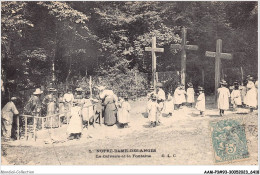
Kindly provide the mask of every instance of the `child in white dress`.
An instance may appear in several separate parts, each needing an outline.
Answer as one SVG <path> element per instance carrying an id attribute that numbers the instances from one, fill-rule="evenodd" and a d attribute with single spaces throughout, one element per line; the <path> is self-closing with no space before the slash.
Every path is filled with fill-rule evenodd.
<path id="1" fill-rule="evenodd" d="M 121 127 L 126 128 L 130 127 L 129 126 L 128 123 L 129 123 L 130 113 L 131 107 L 128 101 L 128 97 L 126 96 L 125 95 L 124 99 L 121 100 L 119 105 L 120 109 L 117 111 L 121 111 L 118 114 L 118 121 L 121 125 Z"/>
<path id="2" fill-rule="evenodd" d="M 239 85 L 238 82 L 234 82 L 234 88 L 231 94 L 231 102 L 233 106 L 233 109 L 236 110 L 236 108 L 241 106 L 242 104 L 241 93 L 239 89 Z"/>
<path id="3" fill-rule="evenodd" d="M 220 89 L 219 87 L 217 91 L 218 93 L 218 108 L 220 111 L 220 116 L 223 116 L 224 115 L 224 111 L 229 109 L 229 104 L 230 92 L 228 88 L 225 86 L 227 86 L 227 82 L 224 80 L 223 79 L 220 83 Z"/>
<path id="4" fill-rule="evenodd" d="M 197 99 L 196 107 L 200 112 L 201 117 L 204 117 L 205 107 L 205 98 L 204 89 L 203 87 L 199 87 L 198 89 L 199 93 L 199 95 Z"/>
<path id="5" fill-rule="evenodd" d="M 195 92 L 194 91 L 193 85 L 191 82 L 186 85 L 188 85 L 187 92 L 187 103 L 188 107 L 192 107 L 193 103 L 195 102 L 194 97 Z"/>
<path id="6" fill-rule="evenodd" d="M 154 94 L 151 95 L 151 100 L 148 104 L 147 108 L 148 112 L 148 118 L 150 121 L 150 127 L 156 127 L 156 123 L 157 115 L 158 111 L 157 111 L 159 106 L 156 100 L 156 95 Z"/>
<path id="7" fill-rule="evenodd" d="M 168 115 L 166 116 L 172 116 L 174 109 L 174 105 L 173 98 L 170 93 L 169 93 L 165 102 L 165 104 L 164 113 Z"/>

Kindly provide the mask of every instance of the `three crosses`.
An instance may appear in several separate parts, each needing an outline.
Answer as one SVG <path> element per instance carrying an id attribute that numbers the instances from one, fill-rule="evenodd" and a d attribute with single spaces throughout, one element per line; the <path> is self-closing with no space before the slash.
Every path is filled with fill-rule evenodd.
<path id="1" fill-rule="evenodd" d="M 215 98 L 216 96 L 217 90 L 220 80 L 221 63 L 221 59 L 232 59 L 232 55 L 228 53 L 222 53 L 222 40 L 218 38 L 216 46 L 216 52 L 214 52 L 206 51 L 206 56 L 209 57 L 215 57 Z M 186 65 L 186 50 L 198 50 L 198 46 L 196 45 L 186 45 L 186 38 L 187 32 L 186 28 L 182 28 L 182 40 L 181 44 L 174 44 L 170 46 L 174 49 L 181 49 L 181 84 L 185 85 Z M 156 87 L 156 52 L 164 52 L 164 48 L 157 48 L 156 45 L 156 37 L 152 37 L 152 47 L 145 47 L 145 51 L 151 51 L 152 53 L 152 71 L 153 83 L 155 89 Z"/>

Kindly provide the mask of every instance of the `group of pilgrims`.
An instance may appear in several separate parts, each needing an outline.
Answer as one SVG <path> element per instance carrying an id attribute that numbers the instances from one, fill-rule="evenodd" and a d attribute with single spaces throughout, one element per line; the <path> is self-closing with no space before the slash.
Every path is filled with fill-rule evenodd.
<path id="1" fill-rule="evenodd" d="M 89 91 L 85 91 L 80 87 L 75 89 L 74 95 L 72 89 L 68 89 L 65 93 L 59 92 L 54 88 L 48 88 L 46 96 L 43 95 L 43 91 L 39 88 L 35 90 L 25 106 L 22 115 L 27 115 L 39 117 L 45 117 L 44 126 L 46 128 L 56 128 L 64 124 L 68 125 L 67 130 L 68 140 L 76 139 L 80 139 L 83 128 L 86 127 L 95 121 L 97 115 L 101 115 L 105 125 L 112 126 L 118 123 L 118 126 L 122 128 L 129 128 L 129 114 L 131 107 L 128 101 L 128 96 L 125 92 L 119 99 L 113 91 L 108 89 L 104 86 L 98 86 L 97 89 L 99 93 L 94 99 Z M 11 134 L 14 117 L 14 115 L 19 115 L 19 112 L 16 107 L 17 97 L 12 97 L 8 103 L 3 107 L 1 120 L 2 128 L 2 134 L 5 140 L 11 140 Z M 42 120 L 37 120 L 37 129 L 41 129 L 42 125 Z"/>
<path id="2" fill-rule="evenodd" d="M 81 138 L 83 128 L 89 125 L 91 119 L 95 122 L 95 115 L 99 114 L 104 120 L 104 125 L 111 126 L 117 124 L 121 128 L 129 128 L 130 114 L 131 107 L 128 101 L 128 97 L 127 93 L 124 93 L 118 97 L 112 90 L 108 89 L 104 86 L 97 86 L 98 94 L 94 99 L 89 91 L 85 91 L 81 88 L 76 88 L 74 95 L 71 89 L 67 89 L 66 93 L 59 92 L 54 88 L 49 88 L 47 94 L 42 99 L 43 91 L 39 88 L 36 89 L 26 104 L 22 113 L 28 115 L 41 117 L 46 116 L 52 116 L 52 122 L 50 118 L 46 118 L 45 127 L 57 127 L 61 124 L 68 124 L 67 131 L 67 135 L 69 140 Z M 158 82 L 155 89 L 150 87 L 150 91 L 147 95 L 148 101 L 147 100 L 146 112 L 148 113 L 149 127 L 155 127 L 161 124 L 161 117 L 163 116 L 170 117 L 174 115 L 174 111 L 178 110 L 186 106 L 190 108 L 194 107 L 198 110 L 201 117 L 204 117 L 206 108 L 204 88 L 200 86 L 196 89 L 198 95 L 195 102 L 196 94 L 192 82 L 187 83 L 187 88 L 185 91 L 185 86 L 179 82 L 173 94 L 171 93 L 165 94 L 162 83 Z M 249 108 L 251 113 L 255 109 L 257 109 L 258 87 L 258 81 L 249 75 L 245 81 L 240 85 L 237 80 L 228 89 L 226 80 L 221 80 L 217 93 L 218 98 L 217 103 L 220 117 L 224 115 L 224 111 L 229 109 L 231 103 L 234 111 L 238 108 Z M 7 140 L 11 140 L 11 134 L 14 115 L 19 115 L 19 112 L 16 107 L 17 99 L 16 97 L 12 97 L 8 103 L 3 107 L 1 113 L 2 136 Z M 37 120 L 37 128 L 40 129 L 42 120 Z"/>
<path id="3" fill-rule="evenodd" d="M 194 104 L 196 109 L 198 110 L 201 117 L 205 117 L 206 104 L 205 97 L 204 88 L 200 86 L 197 89 L 197 97 L 195 102 L 195 91 L 192 83 L 190 81 L 187 85 L 187 89 L 185 91 L 185 86 L 179 82 L 173 94 L 168 92 L 167 96 L 162 88 L 163 87 L 162 83 L 158 83 L 155 91 L 151 87 L 151 92 L 147 95 L 148 99 L 147 107 L 148 117 L 150 121 L 150 127 L 155 127 L 161 124 L 161 116 L 165 116 L 169 117 L 173 116 L 174 110 L 178 110 L 184 107 L 192 108 Z M 219 111 L 219 116 L 224 116 L 224 111 L 229 110 L 231 104 L 233 111 L 237 111 L 239 107 L 240 108 L 248 108 L 251 113 L 258 107 L 258 81 L 254 79 L 251 75 L 248 75 L 246 80 L 239 84 L 239 82 L 235 81 L 232 86 L 227 87 L 228 85 L 225 80 L 221 80 L 219 87 L 217 90 L 217 104 Z"/>

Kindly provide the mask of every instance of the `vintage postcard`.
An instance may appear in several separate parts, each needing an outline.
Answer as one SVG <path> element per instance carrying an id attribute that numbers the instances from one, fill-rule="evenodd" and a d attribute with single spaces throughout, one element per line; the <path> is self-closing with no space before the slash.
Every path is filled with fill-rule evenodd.
<path id="1" fill-rule="evenodd" d="M 212 165 L 216 166 L 225 165 L 259 165 L 258 152 L 258 1 L 128 1 L 1 1 L 1 161 L 1 165 Z"/>

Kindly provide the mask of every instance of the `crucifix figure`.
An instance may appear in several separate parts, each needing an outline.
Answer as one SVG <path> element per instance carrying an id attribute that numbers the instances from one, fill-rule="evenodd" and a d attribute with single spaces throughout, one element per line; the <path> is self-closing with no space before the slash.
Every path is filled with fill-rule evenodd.
<path id="1" fill-rule="evenodd" d="M 196 45 L 186 45 L 187 40 L 186 42 L 187 29 L 184 26 L 182 29 L 182 40 L 181 44 L 173 44 L 172 43 L 171 48 L 176 49 L 181 49 L 181 84 L 183 84 L 185 86 L 186 67 L 186 61 L 187 59 L 186 54 L 186 50 L 198 50 L 198 46 Z"/>
<path id="2" fill-rule="evenodd" d="M 220 39 L 218 39 L 216 43 L 216 52 L 214 52 L 206 51 L 205 55 L 208 57 L 214 57 L 215 59 L 215 101 L 216 103 L 217 95 L 217 91 L 219 84 L 220 80 L 221 66 L 221 59 L 228 59 L 228 60 L 232 59 L 232 54 L 228 53 L 222 53 L 222 40 Z"/>
<path id="3" fill-rule="evenodd" d="M 156 37 L 152 37 L 152 47 L 145 47 L 145 51 L 151 51 L 152 53 L 152 73 L 153 81 L 154 89 L 156 89 L 156 82 L 157 84 L 156 77 L 156 54 L 154 53 L 159 52 L 164 52 L 164 48 L 156 48 Z"/>

